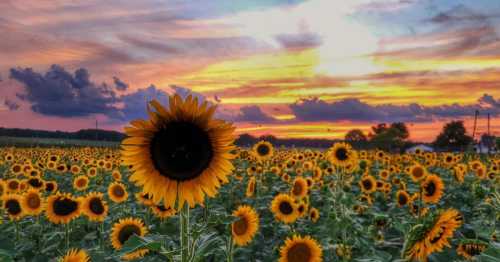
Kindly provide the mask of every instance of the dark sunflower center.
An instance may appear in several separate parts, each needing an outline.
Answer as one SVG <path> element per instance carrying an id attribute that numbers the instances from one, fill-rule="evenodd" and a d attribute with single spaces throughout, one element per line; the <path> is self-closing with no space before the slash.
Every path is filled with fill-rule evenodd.
<path id="1" fill-rule="evenodd" d="M 114 186 L 113 189 L 113 194 L 118 197 L 123 197 L 125 194 L 125 192 L 121 186 Z"/>
<path id="2" fill-rule="evenodd" d="M 9 189 L 10 189 L 14 190 L 18 188 L 19 184 L 17 181 L 11 181 L 11 183 L 10 181 L 8 185 Z"/>
<path id="3" fill-rule="evenodd" d="M 257 153 L 261 156 L 265 156 L 270 152 L 270 148 L 266 145 L 264 144 L 262 144 L 257 147 Z"/>
<path id="4" fill-rule="evenodd" d="M 335 156 L 338 160 L 343 161 L 347 160 L 348 158 L 348 152 L 346 148 L 340 148 L 335 151 Z"/>
<path id="5" fill-rule="evenodd" d="M 40 180 L 36 178 L 31 178 L 33 179 L 29 179 L 28 182 L 32 187 L 36 188 L 40 188 L 43 184 Z"/>
<path id="6" fill-rule="evenodd" d="M 422 176 L 423 175 L 423 171 L 422 168 L 418 167 L 413 170 L 413 175 L 418 178 Z"/>
<path id="7" fill-rule="evenodd" d="M 71 214 L 77 210 L 78 206 L 77 202 L 67 198 L 58 198 L 58 199 L 54 201 L 53 206 L 54 213 L 59 216 L 66 216 Z"/>
<path id="8" fill-rule="evenodd" d="M 365 180 L 363 180 L 362 185 L 363 183 L 363 188 L 366 190 L 371 190 L 373 186 L 372 181 L 371 181 L 367 179 Z"/>
<path id="9" fill-rule="evenodd" d="M 94 198 L 89 201 L 89 208 L 94 214 L 99 215 L 103 214 L 105 210 L 105 208 L 102 202 L 99 198 Z"/>
<path id="10" fill-rule="evenodd" d="M 167 208 L 162 205 L 157 205 L 156 207 L 159 211 L 164 212 L 165 212 L 171 209 L 170 207 L 168 208 Z"/>
<path id="11" fill-rule="evenodd" d="M 162 175 L 174 180 L 181 181 L 189 180 L 197 177 L 209 166 L 214 154 L 210 137 L 207 132 L 195 124 L 188 122 L 173 122 L 168 124 L 156 133 L 150 144 L 150 151 L 153 163 L 155 167 Z"/>
<path id="12" fill-rule="evenodd" d="M 302 213 L 305 211 L 305 207 L 302 205 L 301 204 L 298 208 L 298 210 L 301 214 Z"/>
<path id="13" fill-rule="evenodd" d="M 5 208 L 6 206 L 7 212 L 11 215 L 17 215 L 21 213 L 21 208 L 20 203 L 16 200 L 10 199 L 12 200 L 8 200 L 5 204 Z"/>
<path id="14" fill-rule="evenodd" d="M 286 215 L 288 215 L 292 213 L 293 213 L 293 208 L 289 202 L 285 201 L 280 203 L 279 208 L 280 212 Z"/>
<path id="15" fill-rule="evenodd" d="M 13 171 L 16 173 L 20 172 L 21 171 L 21 167 L 16 165 L 16 166 L 13 167 Z"/>
<path id="16" fill-rule="evenodd" d="M 447 162 L 451 162 L 452 161 L 452 157 L 448 156 L 446 159 Z"/>
<path id="17" fill-rule="evenodd" d="M 140 230 L 137 226 L 133 225 L 125 225 L 120 231 L 118 236 L 118 240 L 119 240 L 121 244 L 124 244 L 131 236 L 135 234 L 139 236 L 140 234 Z"/>
<path id="18" fill-rule="evenodd" d="M 233 225 L 233 229 L 236 235 L 244 235 L 247 231 L 248 227 L 248 224 L 246 220 L 247 219 L 241 218 L 239 220 L 234 222 Z"/>
<path id="19" fill-rule="evenodd" d="M 55 156 L 51 156 L 50 161 L 55 161 L 53 162 L 57 161 L 57 157 Z"/>
<path id="20" fill-rule="evenodd" d="M 41 202 L 40 198 L 36 195 L 30 195 L 28 199 L 27 198 L 27 203 L 29 207 L 35 209 L 39 207 L 40 207 Z"/>
<path id="21" fill-rule="evenodd" d="M 441 227 L 440 230 L 437 235 L 433 237 L 433 238 L 429 241 L 433 244 L 437 243 L 441 238 L 445 230 L 445 228 L 443 227 Z"/>
<path id="22" fill-rule="evenodd" d="M 407 203 L 408 199 L 404 194 L 400 194 L 398 198 L 398 201 L 400 205 L 405 205 Z"/>
<path id="23" fill-rule="evenodd" d="M 54 190 L 54 185 L 51 183 L 47 183 L 45 189 L 46 191 L 51 192 Z"/>
<path id="24" fill-rule="evenodd" d="M 87 181 L 84 179 L 81 179 L 77 180 L 77 186 L 80 187 L 85 187 L 87 185 Z"/>
<path id="25" fill-rule="evenodd" d="M 311 257 L 311 252 L 310 247 L 303 243 L 299 243 L 297 244 L 296 244 L 290 248 L 287 254 L 287 257 L 288 261 L 293 262 L 305 262 L 310 261 Z"/>
<path id="26" fill-rule="evenodd" d="M 424 189 L 425 189 L 425 195 L 428 196 L 433 196 L 436 191 L 436 186 L 434 182 L 432 181 L 431 181 L 428 183 L 427 184 Z"/>
<path id="27" fill-rule="evenodd" d="M 302 186 L 301 184 L 297 182 L 298 183 L 294 183 L 293 189 L 293 193 L 294 195 L 298 195 L 302 194 Z"/>

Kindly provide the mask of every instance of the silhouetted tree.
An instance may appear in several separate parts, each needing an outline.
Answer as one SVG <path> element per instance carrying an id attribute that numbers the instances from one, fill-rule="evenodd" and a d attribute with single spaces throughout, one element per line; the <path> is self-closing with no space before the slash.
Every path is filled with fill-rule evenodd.
<path id="1" fill-rule="evenodd" d="M 379 124 L 371 128 L 373 132 L 369 134 L 371 144 L 375 147 L 384 150 L 391 151 L 396 150 L 400 151 L 404 147 L 407 142 L 406 140 L 409 136 L 409 132 L 407 128 L 405 123 L 397 122 L 398 123 L 393 123 L 389 126 L 384 123 Z"/>
<path id="2" fill-rule="evenodd" d="M 359 129 L 353 129 L 349 131 L 348 131 L 346 135 L 345 136 L 345 140 L 349 142 L 366 142 L 367 140 L 367 138 L 363 131 Z"/>
<path id="3" fill-rule="evenodd" d="M 463 121 L 453 121 L 446 124 L 443 128 L 442 132 L 437 136 L 435 141 L 433 142 L 434 146 L 441 148 L 452 150 L 463 150 L 467 146 L 473 142 L 472 137 L 466 134 L 466 130 L 464 126 Z"/>

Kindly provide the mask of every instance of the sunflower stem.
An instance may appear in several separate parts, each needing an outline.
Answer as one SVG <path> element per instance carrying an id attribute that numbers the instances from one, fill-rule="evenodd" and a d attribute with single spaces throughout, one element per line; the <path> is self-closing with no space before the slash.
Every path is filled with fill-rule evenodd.
<path id="1" fill-rule="evenodd" d="M 16 238 L 16 242 L 19 241 L 19 223 L 16 219 L 15 224 Z"/>
<path id="2" fill-rule="evenodd" d="M 189 243 L 189 207 L 187 203 L 184 203 L 180 215 L 180 231 L 181 253 L 181 262 L 188 262 L 190 256 Z"/>
<path id="3" fill-rule="evenodd" d="M 234 241 L 232 236 L 231 234 L 229 242 L 227 258 L 227 262 L 233 262 L 234 248 Z"/>
<path id="4" fill-rule="evenodd" d="M 69 247 L 69 223 L 66 223 L 65 226 L 65 249 L 67 250 Z"/>

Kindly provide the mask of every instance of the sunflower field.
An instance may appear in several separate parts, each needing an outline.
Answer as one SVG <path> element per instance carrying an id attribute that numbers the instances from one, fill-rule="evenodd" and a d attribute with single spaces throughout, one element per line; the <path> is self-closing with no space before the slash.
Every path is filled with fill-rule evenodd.
<path id="1" fill-rule="evenodd" d="M 167 108 L 152 100 L 149 106 L 149 119 L 132 121 L 125 129 L 128 136 L 119 148 L 93 147 L 51 147 L 39 148 L 5 147 L 0 149 L 0 231 L 0 261 L 229 261 L 270 261 L 293 262 L 334 261 L 500 261 L 500 243 L 497 238 L 500 233 L 500 156 L 463 153 L 439 153 L 418 151 L 413 154 L 392 154 L 382 151 L 357 151 L 346 143 L 336 143 L 327 150 L 274 148 L 270 142 L 262 141 L 249 148 L 234 147 L 234 127 L 229 123 L 213 118 L 215 108 L 190 96 L 185 99 L 173 95 Z"/>

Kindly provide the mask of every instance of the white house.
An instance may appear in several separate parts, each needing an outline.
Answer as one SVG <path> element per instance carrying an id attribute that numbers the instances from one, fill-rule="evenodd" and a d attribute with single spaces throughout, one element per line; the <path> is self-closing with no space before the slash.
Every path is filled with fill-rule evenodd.
<path id="1" fill-rule="evenodd" d="M 419 144 L 407 149 L 406 152 L 407 153 L 416 153 L 414 152 L 418 149 L 422 152 L 434 152 L 434 149 L 431 147 L 423 144 Z"/>

